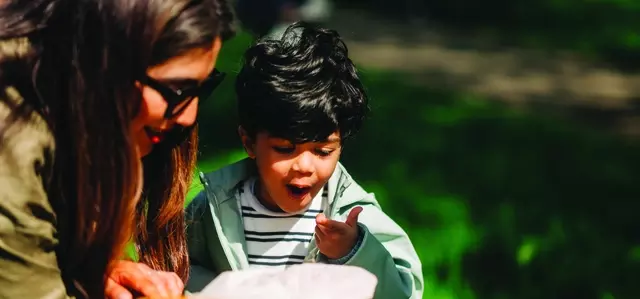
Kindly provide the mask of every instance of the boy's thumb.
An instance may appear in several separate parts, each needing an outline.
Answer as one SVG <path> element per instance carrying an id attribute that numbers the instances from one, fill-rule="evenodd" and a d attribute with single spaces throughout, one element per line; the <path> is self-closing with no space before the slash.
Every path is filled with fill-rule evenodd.
<path id="1" fill-rule="evenodd" d="M 320 214 L 316 215 L 316 224 L 319 225 L 323 225 L 327 223 L 327 219 L 325 215 L 322 213 L 318 213 Z"/>
<path id="2" fill-rule="evenodd" d="M 361 207 L 354 207 L 350 212 L 345 223 L 350 226 L 353 227 L 357 225 L 358 219 L 359 214 L 362 212 L 363 208 Z"/>

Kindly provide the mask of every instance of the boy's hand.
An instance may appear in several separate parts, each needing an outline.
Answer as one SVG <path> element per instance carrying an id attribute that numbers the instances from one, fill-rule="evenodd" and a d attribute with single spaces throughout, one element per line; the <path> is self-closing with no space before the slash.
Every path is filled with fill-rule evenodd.
<path id="1" fill-rule="evenodd" d="M 136 297 L 136 293 L 147 297 L 156 298 L 171 298 L 178 297 L 182 294 L 184 286 L 182 280 L 173 272 L 156 271 L 144 264 L 131 261 L 122 260 L 117 262 L 109 276 L 105 292 L 106 298 L 113 299 L 131 299 Z"/>
<path id="2" fill-rule="evenodd" d="M 362 207 L 355 207 L 350 212 L 345 222 L 341 222 L 329 219 L 323 214 L 318 214 L 316 218 L 315 239 L 320 252 L 330 259 L 338 259 L 344 257 L 350 252 L 357 241 L 359 229 L 357 224 L 358 216 L 363 209 Z"/>

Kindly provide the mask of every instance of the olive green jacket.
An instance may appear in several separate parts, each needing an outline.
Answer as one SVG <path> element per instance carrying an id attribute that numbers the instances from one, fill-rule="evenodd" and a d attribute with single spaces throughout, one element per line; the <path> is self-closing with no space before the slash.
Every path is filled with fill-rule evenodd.
<path id="1" fill-rule="evenodd" d="M 9 121 L 15 111 L 11 108 L 20 104 L 23 100 L 15 88 L 3 86 L 0 81 L 0 298 L 69 298 L 57 263 L 56 250 L 58 242 L 56 235 L 56 216 L 45 191 L 46 174 L 52 166 L 54 147 L 54 138 L 42 116 L 36 112 L 32 112 L 17 120 Z M 0 63 L 16 57 L 28 51 L 28 41 L 24 39 L 0 41 Z"/>

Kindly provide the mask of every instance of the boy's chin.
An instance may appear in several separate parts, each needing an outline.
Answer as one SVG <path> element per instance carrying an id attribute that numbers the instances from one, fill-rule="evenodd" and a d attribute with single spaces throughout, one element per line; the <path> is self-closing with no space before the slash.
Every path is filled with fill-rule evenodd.
<path id="1" fill-rule="evenodd" d="M 304 211 L 306 209 L 307 209 L 311 202 L 311 198 L 309 197 L 299 201 L 297 200 L 294 201 L 290 199 L 289 202 L 280 204 L 278 206 L 281 210 L 287 213 L 291 213 L 292 214 Z"/>

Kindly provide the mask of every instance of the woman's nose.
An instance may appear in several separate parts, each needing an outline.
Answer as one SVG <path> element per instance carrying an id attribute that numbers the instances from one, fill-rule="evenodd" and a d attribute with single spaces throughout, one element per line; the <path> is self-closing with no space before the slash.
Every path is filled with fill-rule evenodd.
<path id="1" fill-rule="evenodd" d="M 195 123 L 198 111 L 198 103 L 199 99 L 195 98 L 191 103 L 189 103 L 188 107 L 184 109 L 184 111 L 175 117 L 173 121 L 174 123 L 184 127 L 188 127 L 194 124 Z"/>

